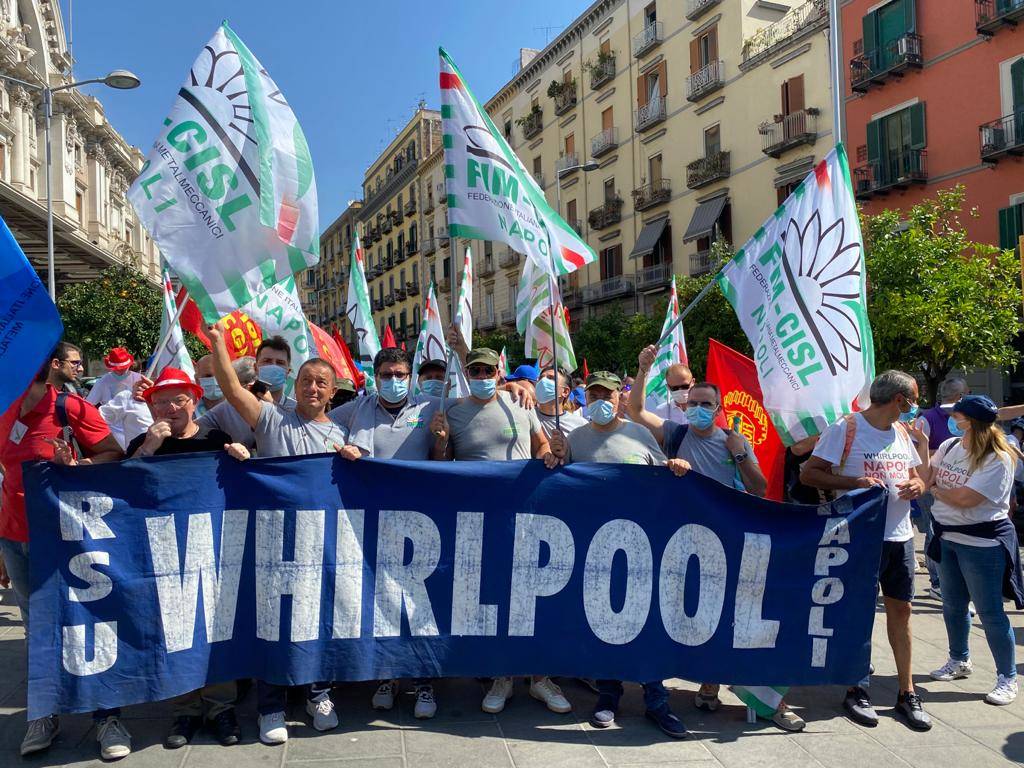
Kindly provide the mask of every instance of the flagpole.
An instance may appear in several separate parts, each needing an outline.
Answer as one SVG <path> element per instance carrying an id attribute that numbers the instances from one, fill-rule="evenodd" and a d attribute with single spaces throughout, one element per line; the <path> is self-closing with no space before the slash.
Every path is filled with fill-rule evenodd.
<path id="1" fill-rule="evenodd" d="M 725 262 L 716 272 L 709 282 L 701 290 L 670 325 L 659 340 L 655 346 L 659 346 L 669 339 L 675 329 L 696 306 L 701 301 L 705 298 L 717 281 L 717 276 L 728 262 Z"/>
<path id="2" fill-rule="evenodd" d="M 169 341 L 174 328 L 179 322 L 180 315 L 182 314 L 190 297 L 186 289 L 181 304 L 177 308 L 168 325 L 167 332 L 160 341 L 154 353 L 149 367 L 146 373 L 146 377 L 151 379 L 155 370 L 157 364 Z"/>
<path id="3" fill-rule="evenodd" d="M 833 133 L 836 144 L 843 142 L 844 124 L 842 70 L 842 53 L 841 20 L 838 0 L 829 0 L 830 65 L 833 117 Z"/>

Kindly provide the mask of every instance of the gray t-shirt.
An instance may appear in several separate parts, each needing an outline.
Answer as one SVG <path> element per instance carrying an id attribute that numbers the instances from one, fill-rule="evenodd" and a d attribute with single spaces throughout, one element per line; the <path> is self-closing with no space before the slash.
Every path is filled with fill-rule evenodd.
<path id="1" fill-rule="evenodd" d="M 676 453 L 676 457 L 686 460 L 694 470 L 727 486 L 736 487 L 736 482 L 739 478 L 736 466 L 731 454 L 726 445 L 727 431 L 716 426 L 709 437 L 700 437 L 691 426 L 687 431 Z M 685 427 L 666 420 L 663 425 L 663 444 L 668 445 L 673 442 L 674 433 Z M 747 460 L 757 465 L 757 460 L 749 441 L 741 435 L 748 458 Z"/>
<path id="2" fill-rule="evenodd" d="M 579 412 L 562 412 L 559 417 L 559 422 L 560 428 L 564 435 L 568 436 L 575 430 L 589 423 Z M 555 428 L 555 416 L 542 413 L 538 408 L 536 414 L 546 436 L 550 438 Z"/>
<path id="3" fill-rule="evenodd" d="M 245 420 L 230 403 L 224 401 L 207 411 L 195 421 L 199 426 L 219 430 L 229 435 L 233 442 L 244 444 L 251 451 L 256 445 L 255 433 Z"/>
<path id="4" fill-rule="evenodd" d="M 350 401 L 329 412 L 328 416 L 341 427 L 346 437 L 345 443 L 359 447 L 370 456 L 381 459 L 416 460 L 428 460 L 434 441 L 429 425 L 438 407 L 439 399 L 423 395 L 410 396 L 398 412 L 390 412 L 381 404 L 377 395 Z"/>
<path id="5" fill-rule="evenodd" d="M 532 458 L 531 435 L 544 433 L 534 409 L 527 410 L 516 404 L 508 393 L 499 390 L 496 398 L 482 405 L 467 397 L 449 407 L 446 415 L 449 425 L 454 457 L 458 461 L 491 460 L 519 460 Z"/>
<path id="6" fill-rule="evenodd" d="M 294 410 L 286 410 L 271 403 L 263 402 L 255 430 L 257 449 L 260 457 L 293 456 L 335 452 L 335 446 L 344 445 L 344 431 L 333 421 L 329 420 L 321 422 L 305 420 Z"/>
<path id="7" fill-rule="evenodd" d="M 587 462 L 628 464 L 664 465 L 666 458 L 649 430 L 642 426 L 632 422 L 621 420 L 615 430 L 606 432 L 597 430 L 592 423 L 588 423 L 572 432 L 568 437 L 569 452 L 566 462 Z"/>

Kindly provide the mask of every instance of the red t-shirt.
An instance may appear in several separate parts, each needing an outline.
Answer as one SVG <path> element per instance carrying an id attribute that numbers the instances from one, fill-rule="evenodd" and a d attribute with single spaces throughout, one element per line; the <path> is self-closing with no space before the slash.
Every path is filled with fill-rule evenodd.
<path id="1" fill-rule="evenodd" d="M 0 461 L 4 474 L 0 507 L 0 537 L 19 542 L 28 542 L 28 529 L 25 508 L 25 496 L 22 473 L 22 462 L 34 460 L 53 460 L 54 447 L 43 440 L 61 437 L 62 428 L 58 420 L 55 406 L 57 391 L 52 385 L 47 385 L 45 394 L 31 411 L 19 418 L 23 401 L 28 393 L 18 398 L 0 418 Z M 75 438 L 86 452 L 91 452 L 105 438 L 110 436 L 110 430 L 97 408 L 76 395 L 69 394 L 66 399 L 67 417 Z M 24 426 L 24 433 L 18 441 L 13 440 L 12 430 L 19 423 Z"/>

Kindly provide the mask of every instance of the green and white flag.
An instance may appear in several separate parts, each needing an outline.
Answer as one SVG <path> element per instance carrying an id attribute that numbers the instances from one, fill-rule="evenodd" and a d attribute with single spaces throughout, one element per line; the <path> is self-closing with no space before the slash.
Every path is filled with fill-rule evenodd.
<path id="1" fill-rule="evenodd" d="M 866 307 L 863 244 L 845 150 L 841 143 L 829 153 L 721 271 L 716 281 L 733 307 L 752 346 L 766 408 L 785 446 L 821 433 L 826 426 L 853 409 L 855 401 L 865 406 L 875 367 L 873 340 Z"/>
<path id="2" fill-rule="evenodd" d="M 303 132 L 285 98 L 259 62 L 225 22 L 197 57 L 137 179 L 127 195 L 169 265 L 182 281 L 207 321 L 213 322 L 251 301 L 257 294 L 319 261 L 317 195 L 312 163 Z"/>
<path id="3" fill-rule="evenodd" d="M 524 335 L 525 356 L 536 358 L 539 368 L 551 365 L 554 358 L 553 347 L 557 346 L 558 364 L 567 371 L 575 370 L 577 365 L 568 329 L 565 311 L 558 290 L 556 281 L 548 273 L 536 267 L 533 262 L 526 260 L 517 290 L 516 316 L 518 332 Z M 552 306 L 554 310 L 554 340 L 552 326 Z"/>
<path id="4" fill-rule="evenodd" d="M 195 372 L 192 360 L 185 344 L 180 321 L 174 318 L 178 311 L 169 273 L 165 270 L 163 274 L 163 287 L 164 309 L 161 320 L 161 327 L 159 339 L 168 339 L 159 357 L 151 366 L 154 379 L 165 367 L 170 366 L 183 371 L 194 379 Z"/>
<path id="5" fill-rule="evenodd" d="M 316 355 L 310 351 L 315 348 L 312 344 L 307 320 L 302 308 L 294 277 L 289 277 L 259 294 L 241 308 L 260 328 L 264 337 L 281 336 L 288 344 L 291 351 L 291 373 L 287 381 L 285 393 L 291 394 L 298 370 L 302 363 Z"/>
<path id="6" fill-rule="evenodd" d="M 648 396 L 664 402 L 670 400 L 666 377 L 669 367 L 675 364 L 688 364 L 688 360 L 683 326 L 681 322 L 673 325 L 680 312 L 674 275 L 671 282 L 671 289 L 664 322 L 660 337 L 664 337 L 671 327 L 671 333 L 659 347 L 650 375 L 647 391 Z"/>
<path id="7" fill-rule="evenodd" d="M 754 710 L 759 717 L 766 719 L 773 717 L 783 702 L 784 697 L 788 691 L 789 687 L 747 686 L 734 685 L 729 688 L 749 709 Z"/>
<path id="8" fill-rule="evenodd" d="M 357 362 L 367 378 L 367 385 L 372 388 L 373 373 L 372 368 L 373 361 L 381 346 L 372 315 L 369 291 L 366 279 L 364 254 L 358 232 L 354 232 L 350 264 L 346 315 L 353 327 L 358 341 Z"/>
<path id="9" fill-rule="evenodd" d="M 468 349 L 472 349 L 473 315 L 472 303 L 473 287 L 472 262 L 471 251 L 468 246 L 465 251 L 463 270 L 459 293 L 455 324 L 458 328 Z"/>
<path id="10" fill-rule="evenodd" d="M 523 254 L 540 269 L 559 275 L 566 274 L 597 259 L 595 253 L 547 202 L 543 193 L 475 97 L 443 47 L 440 52 L 443 142 L 450 236 L 503 242 Z"/>
<path id="11" fill-rule="evenodd" d="M 504 345 L 499 355 L 499 372 L 502 378 L 506 378 L 512 374 L 508 361 L 506 349 Z"/>
<path id="12" fill-rule="evenodd" d="M 448 348 L 439 312 L 439 307 L 434 285 L 431 280 L 424 306 L 420 330 L 414 354 L 412 366 L 413 394 L 417 394 L 421 392 L 418 381 L 418 371 L 421 364 L 430 360 L 448 360 Z"/>

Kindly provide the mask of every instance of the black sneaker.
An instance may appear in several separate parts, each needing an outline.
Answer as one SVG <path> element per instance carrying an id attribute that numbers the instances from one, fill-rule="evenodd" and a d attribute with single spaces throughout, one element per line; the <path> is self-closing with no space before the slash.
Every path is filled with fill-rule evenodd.
<path id="1" fill-rule="evenodd" d="M 902 717 L 911 728 L 921 731 L 927 731 L 933 726 L 929 715 L 924 711 L 921 698 L 916 692 L 900 692 L 895 708 L 896 713 Z"/>
<path id="2" fill-rule="evenodd" d="M 219 714 L 207 721 L 207 728 L 221 746 L 230 746 L 238 743 L 240 736 L 240 730 L 235 713 L 234 709 L 230 708 L 219 713 Z"/>
<path id="3" fill-rule="evenodd" d="M 179 716 L 174 721 L 169 731 L 165 737 L 163 744 L 166 749 L 175 749 L 183 747 L 190 743 L 202 725 L 202 718 L 197 716 Z"/>
<path id="4" fill-rule="evenodd" d="M 878 725 L 878 716 L 874 710 L 869 696 L 866 690 L 858 685 L 848 689 L 843 705 L 850 718 L 855 722 L 866 727 L 874 727 Z"/>
<path id="5" fill-rule="evenodd" d="M 682 721 L 672 712 L 667 703 L 660 708 L 655 710 L 647 709 L 645 712 L 645 717 L 655 723 L 662 732 L 668 736 L 675 739 L 685 739 L 689 735 Z"/>

